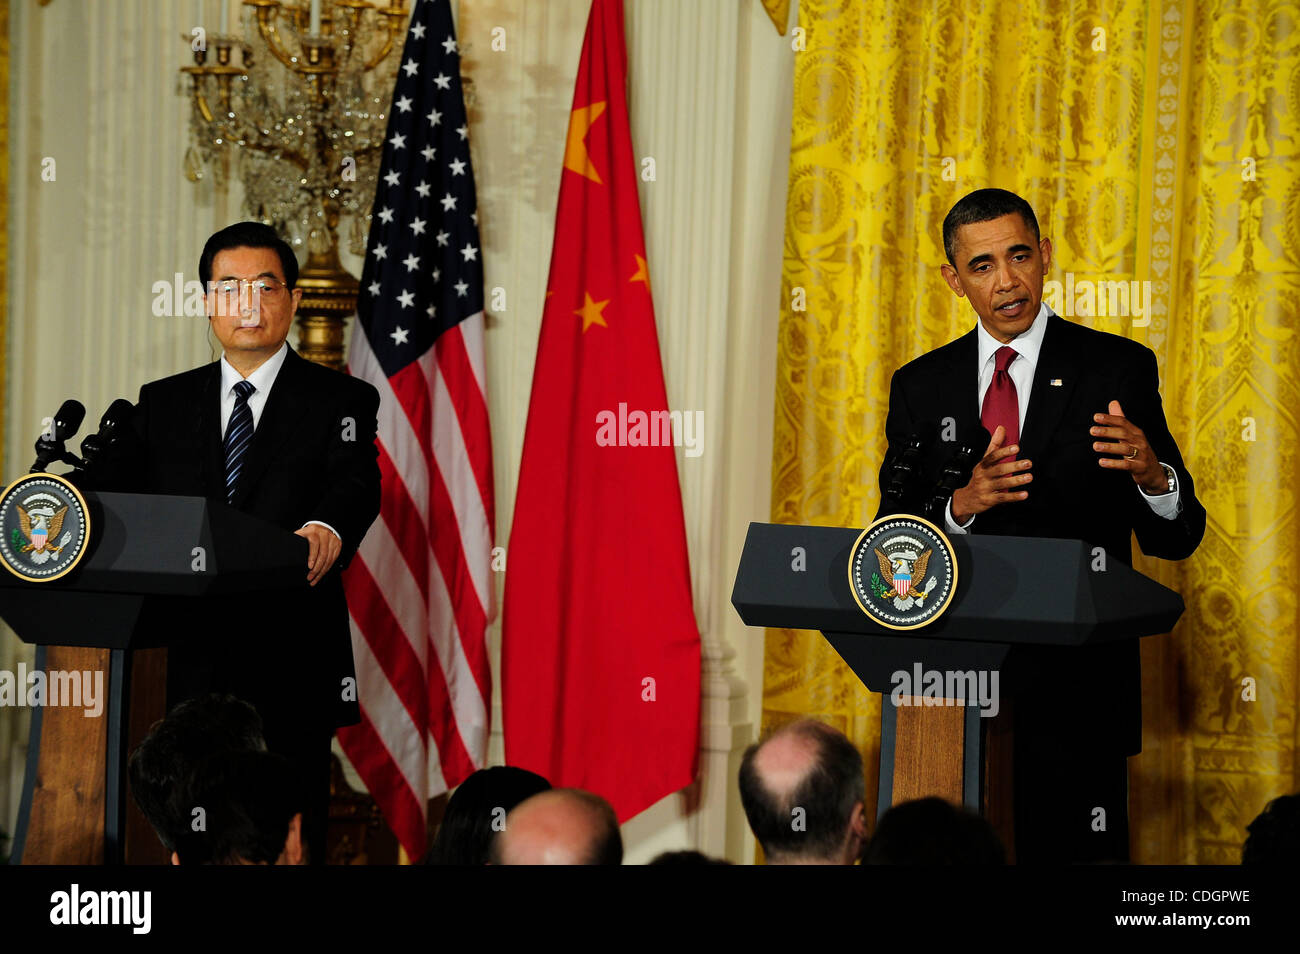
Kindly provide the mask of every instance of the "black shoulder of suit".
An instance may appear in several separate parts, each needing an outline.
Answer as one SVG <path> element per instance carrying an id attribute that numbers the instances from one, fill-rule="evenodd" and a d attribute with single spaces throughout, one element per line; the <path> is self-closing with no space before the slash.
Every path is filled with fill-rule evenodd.
<path id="1" fill-rule="evenodd" d="M 976 331 L 973 327 L 967 333 L 948 343 L 921 355 L 899 368 L 897 373 L 905 378 L 915 375 L 927 376 L 950 366 L 960 366 L 964 358 L 969 357 L 973 360 L 978 350 Z"/>
<path id="2" fill-rule="evenodd" d="M 303 358 L 290 347 L 282 372 L 292 364 L 301 380 L 312 386 L 327 390 L 349 389 L 359 394 L 376 392 L 375 387 L 368 382 L 344 372 L 321 365 Z"/>
<path id="3" fill-rule="evenodd" d="M 1053 341 L 1052 348 L 1063 346 L 1066 351 L 1078 357 L 1081 363 L 1087 363 L 1088 356 L 1103 353 L 1111 360 L 1137 360 L 1150 351 L 1145 345 L 1124 336 L 1092 328 L 1051 313 L 1043 344 L 1047 347 L 1047 335 L 1062 339 Z M 962 367 L 963 361 L 974 358 L 978 353 L 977 330 L 973 329 L 942 346 L 919 356 L 898 369 L 906 378 L 914 374 L 928 375 L 948 366 Z"/>
<path id="4" fill-rule="evenodd" d="M 165 392 L 177 390 L 182 391 L 200 387 L 209 380 L 214 373 L 219 376 L 219 370 L 215 361 L 186 371 L 176 373 L 147 383 L 141 387 L 160 390 Z"/>
<path id="5" fill-rule="evenodd" d="M 279 374 L 295 379 L 297 384 L 315 390 L 337 392 L 344 388 L 358 396 L 377 393 L 373 385 L 363 380 L 304 359 L 291 346 Z M 212 362 L 147 383 L 143 387 L 163 393 L 190 392 L 202 389 L 220 376 L 220 359 Z"/>

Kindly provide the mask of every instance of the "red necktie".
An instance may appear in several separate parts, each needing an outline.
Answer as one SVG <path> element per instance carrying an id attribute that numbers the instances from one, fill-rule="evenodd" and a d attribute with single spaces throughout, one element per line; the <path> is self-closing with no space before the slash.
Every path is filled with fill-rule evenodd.
<path id="1" fill-rule="evenodd" d="M 981 422 L 991 435 L 999 424 L 1005 428 L 1005 437 L 1002 443 L 1003 448 L 1019 442 L 1019 409 L 1017 392 L 1013 381 L 1007 369 L 1010 364 L 1019 354 L 1010 346 L 1002 346 L 995 354 L 996 364 L 992 380 L 984 398 L 981 414 Z M 1015 460 L 1017 455 L 1010 455 L 1002 460 Z"/>

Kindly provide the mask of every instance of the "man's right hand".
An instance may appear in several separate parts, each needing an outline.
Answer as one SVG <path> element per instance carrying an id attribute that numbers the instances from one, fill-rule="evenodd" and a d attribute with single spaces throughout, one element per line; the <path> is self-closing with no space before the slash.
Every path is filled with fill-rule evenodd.
<path id="1" fill-rule="evenodd" d="M 1013 489 L 1032 481 L 1032 474 L 1027 473 L 1032 463 L 1028 460 L 1004 460 L 1018 452 L 1018 445 L 1001 446 L 1005 436 L 1005 428 L 999 424 L 993 435 L 983 458 L 973 469 L 971 478 L 966 486 L 954 492 L 951 503 L 953 519 L 959 524 L 964 524 L 973 516 L 1002 503 L 1027 499 L 1027 491 Z"/>

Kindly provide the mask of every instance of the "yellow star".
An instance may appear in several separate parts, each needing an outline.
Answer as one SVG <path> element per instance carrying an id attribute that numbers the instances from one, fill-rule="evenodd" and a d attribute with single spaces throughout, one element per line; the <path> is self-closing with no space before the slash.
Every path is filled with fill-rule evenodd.
<path id="1" fill-rule="evenodd" d="M 573 312 L 582 317 L 583 321 L 582 331 L 585 332 L 592 324 L 597 324 L 603 327 L 608 327 L 602 316 L 602 310 L 610 301 L 594 302 L 590 295 L 584 291 L 584 304 L 582 308 Z"/>
<path id="2" fill-rule="evenodd" d="M 601 101 L 582 108 L 573 110 L 571 114 L 563 165 L 567 169 L 585 177 L 599 184 L 603 184 L 587 151 L 585 139 L 591 126 L 604 112 L 607 103 Z"/>
<path id="3" fill-rule="evenodd" d="M 638 264 L 638 268 L 636 272 L 629 280 L 631 282 L 642 281 L 648 289 L 648 269 L 646 259 L 642 256 L 636 253 L 635 257 Z"/>

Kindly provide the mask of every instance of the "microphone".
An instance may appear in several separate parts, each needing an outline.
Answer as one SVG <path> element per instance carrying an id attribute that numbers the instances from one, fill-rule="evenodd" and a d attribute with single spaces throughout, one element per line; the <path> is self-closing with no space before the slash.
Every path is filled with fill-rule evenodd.
<path id="1" fill-rule="evenodd" d="M 958 449 L 945 466 L 926 506 L 926 513 L 933 519 L 940 520 L 953 493 L 967 482 L 980 453 L 975 445 L 965 442 Z"/>
<path id="2" fill-rule="evenodd" d="M 888 469 L 889 476 L 880 509 L 880 514 L 906 511 L 912 503 L 917 491 L 916 485 L 920 469 L 934 435 L 935 427 L 923 426 L 913 433 Z"/>
<path id="3" fill-rule="evenodd" d="M 134 417 L 134 405 L 126 399 L 120 398 L 114 401 L 105 412 L 101 419 L 98 432 L 85 438 L 82 443 L 81 450 L 85 469 L 89 468 L 104 457 L 107 453 L 121 445 L 124 433 L 130 426 Z"/>
<path id="4" fill-rule="evenodd" d="M 85 417 L 85 407 L 78 401 L 70 399 L 63 402 L 55 416 L 50 427 L 42 432 L 35 445 L 37 456 L 30 473 L 43 472 L 51 462 L 58 461 L 69 463 L 78 468 L 82 464 L 81 460 L 67 451 L 65 445 L 66 440 L 72 437 L 80 427 Z"/>

